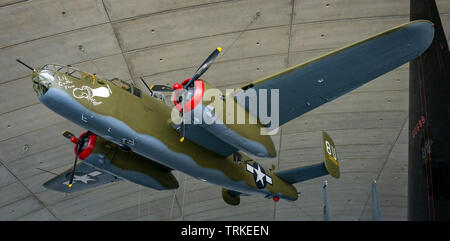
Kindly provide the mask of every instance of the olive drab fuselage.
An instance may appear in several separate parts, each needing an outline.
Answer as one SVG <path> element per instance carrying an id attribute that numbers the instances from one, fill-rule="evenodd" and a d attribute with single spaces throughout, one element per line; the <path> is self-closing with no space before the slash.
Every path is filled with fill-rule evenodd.
<path id="1" fill-rule="evenodd" d="M 134 86 L 118 80 L 103 80 L 91 74 L 82 72 L 70 67 L 55 65 L 47 65 L 33 73 L 34 87 L 42 103 L 57 113 L 75 123 L 116 144 L 128 146 L 133 152 L 168 167 L 182 172 L 204 181 L 210 182 L 228 189 L 247 194 L 261 194 L 268 198 L 277 197 L 293 201 L 299 197 L 296 188 L 276 176 L 272 170 L 266 170 L 243 153 L 241 162 L 234 160 L 232 155 L 224 157 L 197 144 L 187 139 L 183 142 L 179 142 L 179 134 L 174 128 L 174 124 L 171 119 L 172 107 L 165 104 L 163 100 L 150 95 Z M 263 136 L 259 134 L 260 125 L 239 125 L 235 124 L 230 127 L 247 138 L 260 142 L 272 156 L 276 153 L 270 136 Z M 264 175 L 266 181 L 257 183 L 256 173 Z M 42 80 L 42 75 L 53 75 L 47 82 Z"/>

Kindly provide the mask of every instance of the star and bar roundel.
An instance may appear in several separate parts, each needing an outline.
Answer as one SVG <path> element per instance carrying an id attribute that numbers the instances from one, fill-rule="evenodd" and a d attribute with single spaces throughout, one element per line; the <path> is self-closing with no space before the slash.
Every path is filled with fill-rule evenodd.
<path id="1" fill-rule="evenodd" d="M 258 163 L 254 162 L 251 166 L 248 162 L 246 167 L 247 171 L 253 174 L 254 180 L 257 187 L 257 188 L 261 189 L 265 188 L 265 187 L 268 182 L 271 186 L 272 184 L 272 178 L 266 174 L 264 168 L 261 167 Z"/>
<path id="2" fill-rule="evenodd" d="M 76 183 L 80 183 L 89 184 L 92 182 L 97 182 L 98 180 L 97 176 L 101 175 L 103 173 L 98 171 L 92 171 L 94 172 L 87 173 L 75 172 L 73 182 Z M 69 180 L 66 181 L 61 184 L 69 186 Z M 69 178 L 70 174 L 70 172 L 66 174 L 67 179 Z"/>

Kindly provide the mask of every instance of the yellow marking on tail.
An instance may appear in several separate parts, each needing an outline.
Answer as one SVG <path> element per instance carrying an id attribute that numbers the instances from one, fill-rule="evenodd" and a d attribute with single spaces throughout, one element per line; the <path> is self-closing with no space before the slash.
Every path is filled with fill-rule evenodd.
<path id="1" fill-rule="evenodd" d="M 329 153 L 328 156 L 331 161 L 332 160 L 335 165 L 338 166 L 338 163 L 336 159 L 335 161 L 335 157 L 334 159 Z"/>

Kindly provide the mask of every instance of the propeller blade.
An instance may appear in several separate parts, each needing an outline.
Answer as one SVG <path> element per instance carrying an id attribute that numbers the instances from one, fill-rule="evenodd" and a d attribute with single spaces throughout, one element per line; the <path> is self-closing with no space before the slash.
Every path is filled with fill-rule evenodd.
<path id="1" fill-rule="evenodd" d="M 68 187 L 70 188 L 72 186 L 75 170 L 79 154 L 80 153 L 82 148 L 81 141 L 79 141 L 81 142 L 77 144 L 77 150 L 75 158 L 74 164 L 70 177 L 70 179 Z M 80 140 L 82 139 L 81 137 Z"/>
<path id="2" fill-rule="evenodd" d="M 86 134 L 81 135 L 79 139 L 77 139 L 76 146 L 76 152 L 74 164 L 70 177 L 69 183 L 68 187 L 70 188 L 72 185 L 76 167 L 78 159 L 79 154 L 82 152 L 83 145 L 85 137 L 89 137 L 91 133 L 89 130 L 85 133 Z M 62 133 L 65 137 L 65 133 L 67 135 L 72 135 L 71 140 L 71 141 L 73 140 L 72 137 L 73 137 L 76 139 L 73 135 L 73 134 L 67 131 L 65 131 Z"/>
<path id="3" fill-rule="evenodd" d="M 65 131 L 62 132 L 62 135 L 68 139 L 70 139 L 75 136 L 70 132 L 65 130 Z"/>
<path id="4" fill-rule="evenodd" d="M 169 86 L 163 85 L 152 85 L 150 88 L 150 90 L 155 91 L 165 92 L 169 92 L 173 91 L 173 88 Z"/>
<path id="5" fill-rule="evenodd" d="M 184 122 L 182 121 L 180 128 L 181 128 L 180 131 L 180 142 L 183 142 L 184 140 L 184 135 L 185 131 L 184 133 L 185 128 L 184 126 Z"/>
<path id="6" fill-rule="evenodd" d="M 182 121 L 180 125 L 180 142 L 183 142 L 184 140 L 185 132 L 184 113 L 184 107 L 185 101 L 184 103 L 185 96 L 184 94 L 185 90 L 183 89 L 181 90 L 182 98 Z"/>
<path id="7" fill-rule="evenodd" d="M 187 88 L 196 80 L 208 70 L 208 69 L 212 64 L 218 55 L 221 51 L 221 47 L 218 47 L 210 54 L 206 60 L 202 63 L 193 76 L 184 86 L 186 88 Z"/>
<path id="8" fill-rule="evenodd" d="M 153 95 L 153 91 L 151 89 L 146 83 L 142 77 L 140 77 L 140 78 L 143 83 L 147 88 L 149 90 L 151 95 Z"/>

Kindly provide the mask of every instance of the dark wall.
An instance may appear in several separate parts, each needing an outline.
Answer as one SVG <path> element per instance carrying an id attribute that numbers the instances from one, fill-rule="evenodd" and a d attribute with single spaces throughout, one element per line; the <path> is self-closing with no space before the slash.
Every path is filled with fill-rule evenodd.
<path id="1" fill-rule="evenodd" d="M 411 20 L 424 19 L 432 21 L 435 25 L 435 37 L 429 49 L 420 57 L 410 62 L 409 131 L 408 203 L 408 220 L 450 220 L 450 167 L 449 163 L 450 141 L 450 111 L 449 107 L 450 99 L 449 79 L 450 65 L 450 56 L 447 41 L 442 26 L 436 4 L 434 0 L 410 0 L 410 12 Z"/>

